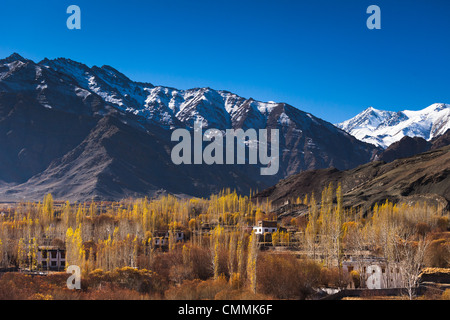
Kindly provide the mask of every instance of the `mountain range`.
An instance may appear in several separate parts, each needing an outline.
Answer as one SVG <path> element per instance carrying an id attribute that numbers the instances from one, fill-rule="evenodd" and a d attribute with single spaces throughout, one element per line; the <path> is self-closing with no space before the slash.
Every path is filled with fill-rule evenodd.
<path id="1" fill-rule="evenodd" d="M 118 200 L 128 197 L 154 196 L 163 193 L 205 197 L 224 188 L 230 188 L 244 194 L 256 189 L 262 190 L 273 185 L 283 178 L 301 171 L 333 167 L 343 171 L 373 160 L 382 149 L 358 139 L 330 123 L 286 103 L 264 102 L 242 97 L 228 91 L 203 88 L 183 90 L 134 81 L 110 66 L 92 67 L 66 58 L 50 59 L 34 62 L 15 53 L 0 62 L 0 201 L 40 200 L 46 193 L 52 193 L 55 198 L 73 201 L 93 200 Z M 171 133 L 178 128 L 191 130 L 195 121 L 201 121 L 204 129 L 278 129 L 280 133 L 280 170 L 276 176 L 261 176 L 258 165 L 173 165 L 170 155 L 174 144 L 171 140 Z"/>
<path id="2" fill-rule="evenodd" d="M 380 110 L 370 107 L 351 119 L 335 125 L 362 141 L 370 143 L 383 148 L 387 148 L 392 144 L 399 141 L 405 136 L 414 137 L 420 137 L 428 141 L 440 136 L 450 129 L 450 104 L 436 103 L 421 110 L 415 111 L 406 110 L 397 112 Z"/>

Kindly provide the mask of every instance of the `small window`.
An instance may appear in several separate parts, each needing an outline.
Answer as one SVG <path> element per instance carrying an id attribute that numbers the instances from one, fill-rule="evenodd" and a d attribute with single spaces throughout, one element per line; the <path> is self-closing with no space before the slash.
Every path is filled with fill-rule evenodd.
<path id="1" fill-rule="evenodd" d="M 42 257 L 43 259 L 47 259 L 47 251 L 42 251 Z"/>
<path id="2" fill-rule="evenodd" d="M 57 257 L 57 252 L 53 251 L 51 253 L 51 257 L 52 259 L 56 259 Z"/>

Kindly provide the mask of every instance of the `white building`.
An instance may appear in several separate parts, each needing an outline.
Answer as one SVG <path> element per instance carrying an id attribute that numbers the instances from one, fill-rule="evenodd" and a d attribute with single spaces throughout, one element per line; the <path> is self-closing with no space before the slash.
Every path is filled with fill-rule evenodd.
<path id="1" fill-rule="evenodd" d="M 255 233 L 256 234 L 260 235 L 264 235 L 266 233 L 272 233 L 276 232 L 278 228 L 277 221 L 259 221 L 257 226 L 254 226 L 253 229 Z"/>
<path id="2" fill-rule="evenodd" d="M 361 276 L 361 286 L 370 289 L 376 289 L 399 288 L 404 287 L 403 284 L 401 269 L 396 263 L 388 263 L 385 259 L 377 258 L 365 258 L 361 259 L 357 259 L 343 262 L 343 271 L 349 273 L 355 269 Z"/>

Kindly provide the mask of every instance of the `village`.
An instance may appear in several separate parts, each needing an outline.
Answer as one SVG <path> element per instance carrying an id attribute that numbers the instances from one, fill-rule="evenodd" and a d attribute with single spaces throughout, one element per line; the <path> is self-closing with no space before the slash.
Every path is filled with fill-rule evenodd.
<path id="1" fill-rule="evenodd" d="M 240 197 L 231 192 L 225 192 L 210 199 L 181 201 L 169 196 L 158 200 L 134 200 L 129 203 L 89 203 L 74 205 L 46 198 L 42 203 L 16 206 L 4 206 L 0 215 L 0 252 L 1 256 L 0 273 L 10 272 L 39 276 L 63 273 L 69 265 L 79 265 L 85 274 L 131 268 L 137 270 L 151 270 L 166 277 L 167 285 L 178 289 L 193 279 L 208 281 L 226 279 L 235 288 L 268 293 L 263 282 L 264 277 L 278 277 L 262 273 L 270 259 L 294 259 L 294 263 L 309 261 L 317 267 L 319 279 L 326 274 L 328 278 L 314 288 L 308 288 L 308 299 L 342 299 L 346 297 L 383 296 L 417 296 L 428 290 L 443 293 L 450 289 L 448 241 L 449 237 L 448 214 L 435 209 L 417 206 L 413 208 L 399 207 L 389 203 L 376 207 L 370 221 L 355 212 L 341 211 L 332 201 L 318 207 L 304 199 L 274 207 L 267 203 L 256 204 L 246 197 Z M 424 229 L 418 233 L 416 227 L 404 233 L 402 242 L 392 221 L 393 214 L 398 215 L 393 221 L 404 224 L 413 211 L 422 213 L 415 216 Z M 179 257 L 171 264 L 170 257 Z M 399 244 L 388 239 L 397 239 Z"/>

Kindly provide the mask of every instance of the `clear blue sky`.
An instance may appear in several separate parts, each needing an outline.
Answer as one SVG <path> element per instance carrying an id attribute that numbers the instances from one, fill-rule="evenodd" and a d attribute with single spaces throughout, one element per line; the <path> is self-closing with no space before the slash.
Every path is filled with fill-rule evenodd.
<path id="1" fill-rule="evenodd" d="M 93 66 L 111 65 L 134 80 L 183 89 L 207 86 L 216 89 L 226 89 L 247 98 L 251 97 L 258 100 L 285 102 L 333 123 L 348 119 L 369 106 L 385 110 L 420 109 L 436 102 L 450 103 L 450 1 L 446 0 L 352 0 L 304 0 L 257 0 L 191 0 L 159 1 L 129 0 L 125 1 L 73 0 L 12 1 L 2 0 L 0 26 L 0 58 L 16 52 L 37 62 L 44 58 L 66 57 Z M 66 8 L 72 4 L 78 5 L 82 12 L 82 30 L 68 30 Z M 381 30 L 370 30 L 366 28 L 367 6 L 375 4 L 381 8 Z"/>

